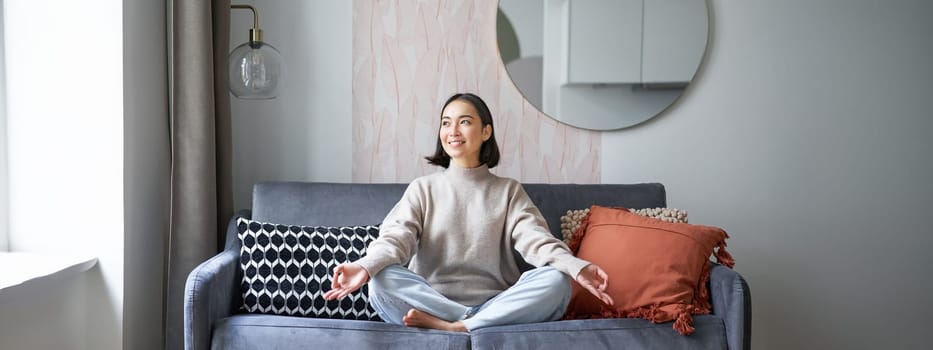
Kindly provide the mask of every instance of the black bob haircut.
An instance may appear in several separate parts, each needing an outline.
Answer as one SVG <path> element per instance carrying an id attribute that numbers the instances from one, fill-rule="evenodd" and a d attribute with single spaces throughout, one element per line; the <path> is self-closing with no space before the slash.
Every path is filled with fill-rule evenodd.
<path id="1" fill-rule="evenodd" d="M 500 153 L 495 137 L 495 131 L 490 110 L 484 101 L 476 95 L 471 93 L 457 93 L 450 97 L 444 104 L 441 110 L 441 117 L 443 117 L 443 111 L 452 101 L 461 100 L 471 103 L 476 110 L 481 121 L 483 129 L 487 125 L 491 126 L 492 131 L 489 139 L 483 142 L 480 151 L 480 164 L 485 164 L 490 169 L 495 167 L 499 163 Z M 429 164 L 435 165 L 448 168 L 450 163 L 451 158 L 444 150 L 440 139 L 436 134 L 437 139 L 436 148 L 434 155 L 429 157 L 425 157 Z"/>

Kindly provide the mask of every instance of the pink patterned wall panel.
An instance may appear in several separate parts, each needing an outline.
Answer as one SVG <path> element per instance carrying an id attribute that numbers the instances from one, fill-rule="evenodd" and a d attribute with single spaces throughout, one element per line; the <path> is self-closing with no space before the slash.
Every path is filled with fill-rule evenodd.
<path id="1" fill-rule="evenodd" d="M 528 183 L 598 183 L 600 179 L 600 133 L 578 129 L 561 124 L 544 115 L 527 102 L 511 81 L 498 54 L 495 30 L 497 0 L 462 1 L 414 0 L 390 1 L 353 1 L 353 161 L 352 176 L 354 182 L 405 182 L 440 169 L 426 163 L 422 158 L 434 152 L 441 107 L 446 98 L 457 92 L 472 92 L 484 98 L 493 113 L 496 136 L 502 155 L 499 166 L 493 169 L 494 173 Z"/>

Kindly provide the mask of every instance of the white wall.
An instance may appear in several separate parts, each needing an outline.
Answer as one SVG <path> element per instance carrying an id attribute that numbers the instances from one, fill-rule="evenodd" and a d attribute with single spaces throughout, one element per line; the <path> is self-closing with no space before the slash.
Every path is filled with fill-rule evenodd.
<path id="1" fill-rule="evenodd" d="M 4 2 L 9 150 L 10 250 L 43 254 L 66 254 L 78 252 L 97 257 L 99 264 L 84 275 L 47 291 L 36 291 L 34 303 L 41 304 L 36 313 L 21 318 L 19 313 L 2 312 L 0 325 L 15 319 L 33 327 L 7 328 L 0 338 L 0 348 L 45 348 L 43 344 L 67 344 L 57 348 L 120 349 L 122 341 L 123 286 L 124 266 L 123 155 L 122 2 L 117 0 L 98 1 L 92 6 L 72 1 L 48 1 L 8 0 Z"/>
<path id="2" fill-rule="evenodd" d="M 754 307 L 753 347 L 757 349 L 830 348 L 924 348 L 933 283 L 927 270 L 933 258 L 924 248 L 933 245 L 929 227 L 922 222 L 933 210 L 933 163 L 927 153 L 933 149 L 933 114 L 927 101 L 931 95 L 933 44 L 927 39 L 933 31 L 933 3 L 903 0 L 885 2 L 841 0 L 774 2 L 711 0 L 712 42 L 705 65 L 684 97 L 663 115 L 635 128 L 603 133 L 603 178 L 604 183 L 661 182 L 667 186 L 670 205 L 690 210 L 691 222 L 722 226 L 731 234 L 730 250 L 738 260 L 737 268 L 750 282 Z M 319 181 L 350 181 L 350 5 L 336 1 L 262 2 L 260 9 L 267 40 L 282 50 L 290 69 L 302 62 L 299 72 L 290 71 L 287 93 L 299 95 L 271 102 L 234 101 L 235 156 L 234 161 L 237 207 L 247 206 L 250 182 L 260 179 L 293 179 Z M 242 36 L 248 18 L 238 19 Z"/>
<path id="3" fill-rule="evenodd" d="M 85 274 L 65 274 L 37 281 L 30 281 L 23 285 L 3 290 L 0 296 L 0 349 L 91 349 L 86 342 L 88 328 L 86 324 L 87 305 L 83 302 L 87 297 L 88 289 L 87 285 L 93 278 Z"/>
<path id="4" fill-rule="evenodd" d="M 233 139 L 233 164 L 234 204 L 237 209 L 250 208 L 252 185 L 258 181 L 273 180 L 285 180 L 350 182 L 351 176 L 351 152 L 352 6 L 352 1 L 298 0 L 247 2 L 257 7 L 265 41 L 280 50 L 286 67 L 281 96 L 276 99 L 259 101 L 232 99 Z M 252 23 L 250 11 L 233 11 L 231 18 L 231 49 L 248 40 L 248 30 Z"/>
<path id="5" fill-rule="evenodd" d="M 933 243 L 928 217 L 933 208 L 933 164 L 929 153 L 933 148 L 933 111 L 928 100 L 933 94 L 933 40 L 933 3 L 914 1 L 722 1 L 712 1 L 712 42 L 708 58 L 697 79 L 677 105 L 662 116 L 634 129 L 604 133 L 603 182 L 614 183 L 657 181 L 666 184 L 670 205 L 690 210 L 691 222 L 722 226 L 731 234 L 730 249 L 737 259 L 736 269 L 749 280 L 754 307 L 753 349 L 865 349 L 870 348 L 915 349 L 928 347 L 927 328 L 932 310 L 933 280 L 929 271 L 933 258 L 928 249 Z"/>

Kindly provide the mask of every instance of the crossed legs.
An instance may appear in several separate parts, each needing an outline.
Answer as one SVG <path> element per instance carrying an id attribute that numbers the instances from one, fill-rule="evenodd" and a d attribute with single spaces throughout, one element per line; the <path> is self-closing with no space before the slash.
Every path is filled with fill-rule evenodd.
<path id="1" fill-rule="evenodd" d="M 399 265 L 390 265 L 374 276 L 369 285 L 371 304 L 383 320 L 389 323 L 416 327 L 465 332 L 476 329 L 497 325 L 541 322 L 559 319 L 563 314 L 569 300 L 570 292 L 570 279 L 552 267 L 542 267 L 525 272 L 516 284 L 481 305 L 470 307 L 454 302 L 433 289 L 422 277 Z"/>

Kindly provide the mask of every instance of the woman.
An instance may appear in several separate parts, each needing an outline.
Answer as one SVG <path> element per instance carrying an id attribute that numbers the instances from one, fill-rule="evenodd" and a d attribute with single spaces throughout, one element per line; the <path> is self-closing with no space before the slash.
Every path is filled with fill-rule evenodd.
<path id="1" fill-rule="evenodd" d="M 436 153 L 428 161 L 447 170 L 415 179 L 381 225 L 379 238 L 369 245 L 366 256 L 354 262 L 335 266 L 331 290 L 323 295 L 329 300 L 342 298 L 369 282 L 371 304 L 384 321 L 409 326 L 463 332 L 496 325 L 540 322 L 560 319 L 570 298 L 570 276 L 591 293 L 609 305 L 614 302 L 605 292 L 608 282 L 608 275 L 599 267 L 574 257 L 565 245 L 550 234 L 543 218 L 518 181 L 493 175 L 489 170 L 497 165 L 499 156 L 490 110 L 477 95 L 462 93 L 449 97 L 442 110 Z M 513 249 L 536 268 L 522 274 L 512 253 Z"/>

